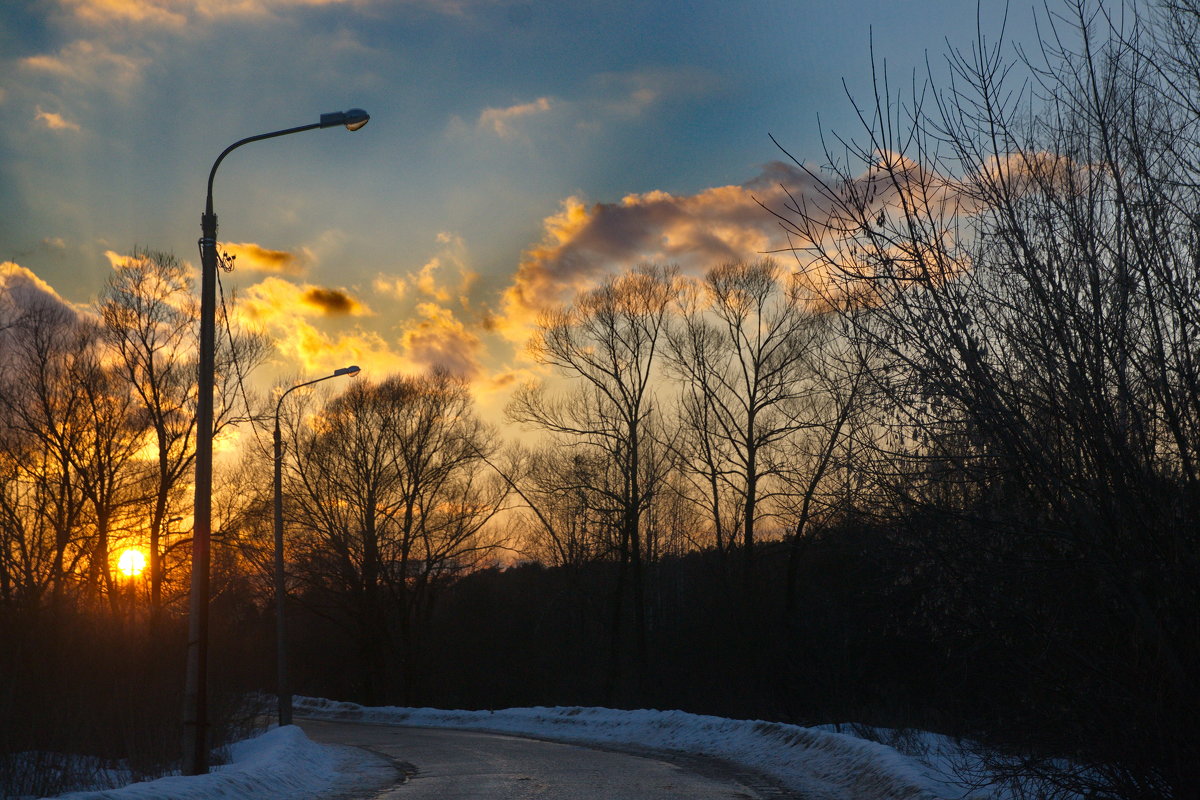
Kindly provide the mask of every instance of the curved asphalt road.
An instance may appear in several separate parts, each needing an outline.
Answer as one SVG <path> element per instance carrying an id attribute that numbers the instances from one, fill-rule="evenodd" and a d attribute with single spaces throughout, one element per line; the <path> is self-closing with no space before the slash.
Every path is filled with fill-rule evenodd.
<path id="1" fill-rule="evenodd" d="M 298 719 L 297 724 L 316 742 L 359 747 L 388 760 L 396 771 L 390 777 L 385 770 L 376 776 L 378 790 L 354 796 L 363 800 L 582 800 L 661 800 L 686 797 L 692 800 L 720 800 L 796 797 L 761 776 L 725 763 L 706 759 L 656 754 L 633 754 L 511 736 L 468 731 Z"/>

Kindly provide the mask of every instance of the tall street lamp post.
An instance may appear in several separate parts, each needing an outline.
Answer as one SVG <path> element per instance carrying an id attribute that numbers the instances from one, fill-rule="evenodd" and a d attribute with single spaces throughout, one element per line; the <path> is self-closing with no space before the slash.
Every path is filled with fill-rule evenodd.
<path id="1" fill-rule="evenodd" d="M 359 366 L 349 366 L 337 370 L 326 376 L 292 386 L 282 394 L 277 402 L 274 421 L 274 578 L 277 619 L 277 689 L 279 726 L 292 725 L 292 696 L 289 688 L 286 651 L 286 627 L 285 604 L 286 593 L 284 563 L 282 483 L 282 443 L 280 425 L 280 412 L 283 401 L 291 391 L 343 375 L 355 376 L 360 370 Z"/>
<path id="2" fill-rule="evenodd" d="M 213 210 L 213 182 L 218 167 L 224 158 L 236 148 L 249 143 L 314 129 L 343 125 L 350 130 L 357 130 L 369 121 L 369 115 L 360 108 L 322 115 L 319 122 L 245 138 L 227 147 L 213 163 L 208 180 L 205 212 L 202 217 L 201 268 L 200 345 L 199 349 L 193 543 L 188 649 L 184 704 L 183 773 L 189 776 L 208 773 L 207 661 L 209 620 L 208 616 L 211 519 L 213 396 L 215 361 L 215 312 L 217 256 L 216 246 L 217 218 Z"/>

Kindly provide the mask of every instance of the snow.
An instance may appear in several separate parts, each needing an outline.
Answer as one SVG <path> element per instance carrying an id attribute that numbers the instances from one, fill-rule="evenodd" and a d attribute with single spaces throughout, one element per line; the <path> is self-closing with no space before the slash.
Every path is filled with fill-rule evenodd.
<path id="1" fill-rule="evenodd" d="M 209 800 L 213 798 L 243 798 L 247 800 L 299 800 L 340 792 L 362 781 L 358 776 L 378 772 L 379 759 L 355 748 L 318 745 L 308 739 L 300 728 L 293 725 L 275 728 L 257 737 L 236 743 L 230 747 L 230 763 L 213 767 L 208 775 L 196 776 L 171 776 L 109 790 L 76 792 L 60 795 L 58 800 Z"/>
<path id="2" fill-rule="evenodd" d="M 970 792 L 954 781 L 954 770 L 964 753 L 951 739 L 929 733 L 905 735 L 905 748 L 911 756 L 871 739 L 888 737 L 888 730 L 849 727 L 862 736 L 840 733 L 835 725 L 811 728 L 772 722 L 737 720 L 672 711 L 643 710 L 629 711 L 586 707 L 520 708 L 497 711 L 451 711 L 425 708 L 369 707 L 315 698 L 295 698 L 296 713 L 317 718 L 415 726 L 458 728 L 522 735 L 565 742 L 636 748 L 709 756 L 753 768 L 814 800 L 999 800 L 1000 794 Z"/>
<path id="3" fill-rule="evenodd" d="M 847 726 L 854 735 L 841 732 L 841 726 L 804 727 L 771 722 L 736 720 L 671 711 L 570 707 L 509 709 L 498 711 L 453 711 L 424 708 L 370 707 L 316 698 L 295 698 L 296 715 L 314 718 L 412 726 L 458 728 L 528 736 L 571 743 L 709 756 L 755 769 L 813 800 L 998 800 L 1002 794 L 969 792 L 954 782 L 950 766 L 963 752 L 953 741 L 933 734 L 908 732 L 901 736 L 884 730 Z M 215 767 L 209 775 L 191 777 L 173 776 L 117 789 L 61 795 L 62 800 L 186 800 L 216 798 L 269 798 L 287 800 L 346 794 L 378 785 L 382 761 L 360 749 L 315 744 L 297 726 L 285 726 L 232 746 L 230 764 Z M 871 739 L 890 740 L 906 752 Z"/>

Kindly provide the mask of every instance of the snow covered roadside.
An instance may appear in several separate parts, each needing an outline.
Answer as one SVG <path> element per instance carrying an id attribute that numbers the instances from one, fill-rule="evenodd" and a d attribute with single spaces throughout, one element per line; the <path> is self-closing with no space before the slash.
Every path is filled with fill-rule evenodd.
<path id="1" fill-rule="evenodd" d="M 716 757 L 761 771 L 815 800 L 932 800 L 936 798 L 990 798 L 988 794 L 969 794 L 945 781 L 937 769 L 881 744 L 828 730 L 767 722 L 733 720 L 674 711 L 625 711 L 602 708 L 567 707 L 510 709 L 499 711 L 455 711 L 385 707 L 374 708 L 316 698 L 295 698 L 296 713 L 316 718 L 414 726 L 458 728 L 524 735 L 572 743 L 628 746 Z"/>
<path id="2" fill-rule="evenodd" d="M 235 798 L 249 800 L 307 800 L 325 793 L 337 793 L 360 787 L 366 792 L 386 781 L 394 773 L 389 764 L 357 748 L 328 746 L 314 743 L 295 725 L 272 729 L 263 735 L 231 745 L 231 763 L 214 767 L 209 774 L 201 776 L 171 776 L 109 790 L 74 792 L 57 796 L 59 800 L 209 800 L 213 798 Z"/>

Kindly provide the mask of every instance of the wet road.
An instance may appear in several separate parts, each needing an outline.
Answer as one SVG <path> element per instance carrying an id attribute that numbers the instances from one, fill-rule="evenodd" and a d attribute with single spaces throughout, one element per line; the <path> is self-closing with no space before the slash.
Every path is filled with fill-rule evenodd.
<path id="1" fill-rule="evenodd" d="M 393 769 L 389 775 L 385 768 L 374 776 L 378 790 L 355 796 L 366 800 L 529 800 L 574 800 L 587 799 L 658 800 L 669 798 L 716 800 L 794 797 L 762 778 L 721 762 L 683 757 L 631 754 L 496 734 L 429 728 L 414 728 L 299 719 L 297 723 L 314 742 L 360 747 L 389 761 Z"/>

